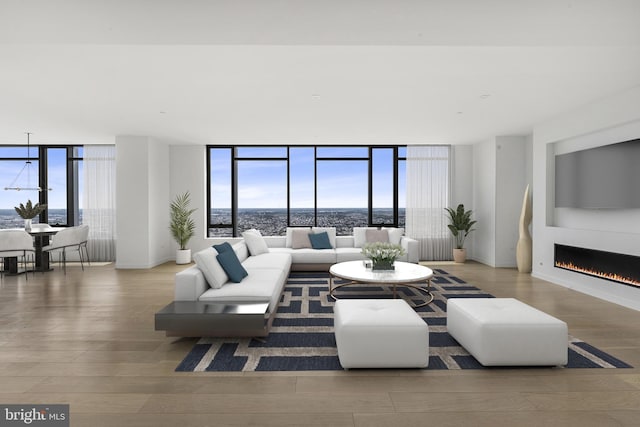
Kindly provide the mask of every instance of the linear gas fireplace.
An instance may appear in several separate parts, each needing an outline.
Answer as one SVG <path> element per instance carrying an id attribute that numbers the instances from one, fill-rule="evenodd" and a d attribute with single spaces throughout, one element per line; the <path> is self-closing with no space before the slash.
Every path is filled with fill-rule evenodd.
<path id="1" fill-rule="evenodd" d="M 564 269 L 640 288 L 640 257 L 629 255 L 563 245 L 555 244 L 555 267 Z"/>

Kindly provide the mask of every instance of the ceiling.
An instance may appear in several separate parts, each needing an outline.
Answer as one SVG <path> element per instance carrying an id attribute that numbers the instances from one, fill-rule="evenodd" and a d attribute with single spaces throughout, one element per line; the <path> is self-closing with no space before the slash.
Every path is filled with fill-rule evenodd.
<path id="1" fill-rule="evenodd" d="M 116 135 L 145 135 L 175 143 L 218 144 L 351 144 L 474 143 L 498 135 L 529 134 L 534 125 L 594 101 L 640 85 L 640 0 L 523 1 L 515 0 L 380 1 L 240 0 L 126 0 L 99 1 L 1 0 L 0 5 L 0 144 L 25 143 L 24 131 L 32 132 L 32 144 L 113 143 Z"/>

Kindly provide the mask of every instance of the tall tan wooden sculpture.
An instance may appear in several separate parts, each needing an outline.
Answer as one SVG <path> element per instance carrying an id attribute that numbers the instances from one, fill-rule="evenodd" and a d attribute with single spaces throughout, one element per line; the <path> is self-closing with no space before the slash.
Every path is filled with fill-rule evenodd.
<path id="1" fill-rule="evenodd" d="M 532 239 L 529 230 L 529 226 L 532 220 L 532 209 L 529 194 L 529 186 L 527 185 L 524 196 L 519 224 L 519 239 L 517 243 L 516 254 L 518 271 L 524 273 L 529 273 L 532 269 Z"/>

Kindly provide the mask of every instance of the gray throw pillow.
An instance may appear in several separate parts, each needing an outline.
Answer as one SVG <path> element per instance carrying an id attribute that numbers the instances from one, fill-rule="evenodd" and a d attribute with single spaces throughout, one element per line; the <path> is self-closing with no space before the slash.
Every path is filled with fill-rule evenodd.
<path id="1" fill-rule="evenodd" d="M 307 228 L 303 228 L 301 229 L 296 229 L 292 230 L 292 239 L 291 246 L 293 249 L 312 248 L 312 246 L 309 237 L 310 230 Z"/>
<path id="2" fill-rule="evenodd" d="M 389 241 L 389 234 L 387 230 L 381 229 L 382 230 L 374 229 L 367 229 L 365 233 L 366 235 L 366 242 L 369 243 L 377 243 L 375 242 L 388 243 Z"/>

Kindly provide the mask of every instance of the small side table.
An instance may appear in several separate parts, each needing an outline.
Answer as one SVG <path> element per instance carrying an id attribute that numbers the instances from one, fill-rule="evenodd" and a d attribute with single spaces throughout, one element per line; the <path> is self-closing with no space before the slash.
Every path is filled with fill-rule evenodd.
<path id="1" fill-rule="evenodd" d="M 258 337 L 268 335 L 272 320 L 267 312 L 269 303 L 223 303 L 192 301 L 174 301 L 155 314 L 155 330 L 165 330 L 167 336 L 196 337 L 227 336 L 237 337 L 242 336 Z"/>

